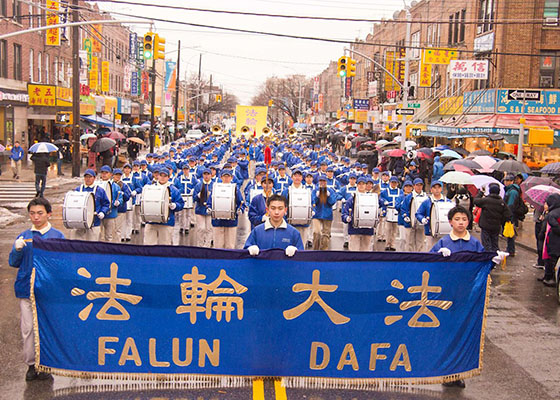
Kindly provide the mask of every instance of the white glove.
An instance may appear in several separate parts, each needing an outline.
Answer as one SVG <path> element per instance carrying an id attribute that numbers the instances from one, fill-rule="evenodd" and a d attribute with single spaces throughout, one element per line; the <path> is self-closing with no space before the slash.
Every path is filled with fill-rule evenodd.
<path id="1" fill-rule="evenodd" d="M 15 248 L 17 251 L 21 251 L 26 245 L 26 243 L 22 236 L 19 236 L 15 242 Z"/>
<path id="2" fill-rule="evenodd" d="M 384 205 L 386 206 L 390 204 L 389 203 L 388 201 L 384 201 Z"/>
<path id="3" fill-rule="evenodd" d="M 352 221 L 352 217 L 350 216 L 349 215 L 346 219 L 346 222 L 350 223 Z"/>
<path id="4" fill-rule="evenodd" d="M 169 207 L 170 210 L 175 210 L 176 208 L 176 204 L 172 202 L 170 202 Z"/>
<path id="5" fill-rule="evenodd" d="M 404 216 L 404 220 L 406 223 L 410 223 L 411 221 L 411 220 L 407 215 L 405 218 Z"/>
<path id="6" fill-rule="evenodd" d="M 253 256 L 258 256 L 258 255 L 260 251 L 259 247 L 255 245 L 251 245 L 253 246 L 249 246 L 247 250 L 248 250 L 250 255 Z"/>
<path id="7" fill-rule="evenodd" d="M 136 196 L 137 194 L 136 190 L 133 190 L 131 193 L 132 196 Z"/>
<path id="8" fill-rule="evenodd" d="M 120 205 L 120 201 L 118 200 L 117 199 L 114 203 L 114 207 L 119 207 Z"/>
<path id="9" fill-rule="evenodd" d="M 105 216 L 106 215 L 102 212 L 101 212 L 97 214 L 97 216 L 101 221 Z"/>
<path id="10" fill-rule="evenodd" d="M 286 256 L 291 257 L 293 257 L 295 254 L 297 250 L 297 247 L 290 245 L 285 250 L 285 252 Z"/>
<path id="11" fill-rule="evenodd" d="M 427 218 L 423 218 L 421 221 L 421 222 L 422 225 L 426 225 L 428 223 L 428 219 Z"/>
<path id="12" fill-rule="evenodd" d="M 451 250 L 447 248 L 443 247 L 444 248 L 439 248 L 441 249 L 437 252 L 440 253 L 445 257 L 449 257 L 451 254 Z"/>
<path id="13" fill-rule="evenodd" d="M 497 254 L 494 258 L 493 256 L 492 262 L 496 264 L 500 264 L 505 258 L 505 257 L 509 256 L 509 253 L 507 252 L 497 251 Z M 16 248 L 17 250 L 17 245 Z"/>

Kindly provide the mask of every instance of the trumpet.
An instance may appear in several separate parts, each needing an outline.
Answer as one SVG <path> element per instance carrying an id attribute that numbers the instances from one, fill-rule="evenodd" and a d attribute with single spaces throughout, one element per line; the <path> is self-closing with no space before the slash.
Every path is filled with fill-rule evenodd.
<path id="1" fill-rule="evenodd" d="M 297 133 L 297 129 L 292 127 L 292 128 L 289 129 L 288 134 L 291 135 L 295 135 Z"/>
<path id="2" fill-rule="evenodd" d="M 243 133 L 249 133 L 251 131 L 250 127 L 246 126 L 242 126 L 240 130 L 242 134 Z"/>
<path id="3" fill-rule="evenodd" d="M 222 128 L 218 125 L 214 125 L 211 127 L 211 131 L 216 134 L 221 132 L 222 130 Z"/>
<path id="4" fill-rule="evenodd" d="M 262 130 L 262 134 L 267 135 L 271 133 L 271 129 L 267 126 L 265 126 Z"/>

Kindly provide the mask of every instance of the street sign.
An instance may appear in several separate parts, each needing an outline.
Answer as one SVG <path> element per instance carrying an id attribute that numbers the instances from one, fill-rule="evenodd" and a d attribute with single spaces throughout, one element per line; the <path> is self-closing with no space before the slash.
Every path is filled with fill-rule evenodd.
<path id="1" fill-rule="evenodd" d="M 507 94 L 508 100 L 525 100 L 540 101 L 541 97 L 541 91 L 539 90 L 528 90 L 510 89 Z"/>
<path id="2" fill-rule="evenodd" d="M 412 108 L 417 109 L 415 108 L 420 108 L 420 103 L 408 103 L 407 106 L 408 108 Z"/>
<path id="3" fill-rule="evenodd" d="M 396 109 L 396 114 L 399 115 L 414 115 L 415 111 L 416 110 L 412 109 L 406 108 L 408 109 Z"/>
<path id="4" fill-rule="evenodd" d="M 348 110 L 352 109 L 352 105 L 348 104 L 345 106 L 346 111 L 347 110 Z"/>

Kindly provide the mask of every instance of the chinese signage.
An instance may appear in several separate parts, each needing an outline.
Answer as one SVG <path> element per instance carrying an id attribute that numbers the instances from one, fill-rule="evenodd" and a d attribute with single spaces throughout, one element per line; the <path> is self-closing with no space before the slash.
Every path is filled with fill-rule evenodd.
<path id="1" fill-rule="evenodd" d="M 89 87 L 90 85 L 91 90 L 95 91 L 98 89 L 99 83 L 98 79 L 99 73 L 99 61 L 98 57 L 92 57 L 92 62 L 90 71 L 89 76 L 90 82 Z"/>
<path id="2" fill-rule="evenodd" d="M 538 95 L 533 96 L 539 100 L 530 100 L 530 94 L 534 93 L 535 91 L 528 90 L 524 92 L 522 88 L 515 91 L 506 89 L 497 89 L 496 112 L 502 114 L 520 114 L 523 112 L 528 115 L 560 115 L 560 90 L 545 90 L 539 91 Z M 513 95 L 517 92 L 517 96 Z"/>
<path id="3" fill-rule="evenodd" d="M 488 52 L 493 50 L 494 42 L 494 37 L 495 33 L 493 30 L 492 32 L 474 39 L 474 52 L 477 53 Z"/>
<path id="4" fill-rule="evenodd" d="M 130 33 L 129 36 L 129 59 L 132 60 L 136 60 L 138 52 L 138 46 L 137 48 L 138 41 L 138 37 L 137 33 Z"/>
<path id="5" fill-rule="evenodd" d="M 59 11 L 59 0 L 46 0 L 46 10 L 47 8 L 46 17 L 46 26 L 59 25 L 60 21 L 58 13 Z M 61 38 L 60 32 L 60 28 L 51 28 L 46 30 L 46 46 L 60 46 Z"/>
<path id="6" fill-rule="evenodd" d="M 445 65 L 449 64 L 451 60 L 457 59 L 458 53 L 456 49 L 446 48 L 431 48 L 422 50 L 422 64 L 441 64 Z"/>
<path id="7" fill-rule="evenodd" d="M 258 138 L 262 133 L 262 129 L 267 125 L 267 115 L 268 107 L 264 106 L 248 106 L 236 105 L 236 134 L 238 135 L 242 134 L 242 128 L 247 127 L 252 135 L 254 132 Z"/>
<path id="8" fill-rule="evenodd" d="M 452 115 L 461 114 L 463 111 L 463 99 L 462 95 L 457 97 L 453 97 L 441 98 L 439 100 L 439 115 Z"/>
<path id="9" fill-rule="evenodd" d="M 495 113 L 496 89 L 488 89 L 486 90 L 480 90 L 468 92 L 465 92 L 463 96 L 463 109 L 466 114 L 478 114 Z"/>
<path id="10" fill-rule="evenodd" d="M 104 93 L 109 91 L 109 62 L 107 61 L 102 61 L 101 70 L 101 89 Z"/>
<path id="11" fill-rule="evenodd" d="M 395 57 L 395 52 L 386 52 L 385 65 L 386 70 L 390 72 L 390 73 L 394 75 L 395 63 L 394 65 Z M 385 72 L 385 91 L 390 91 L 394 90 L 396 85 L 395 85 L 393 77 Z"/>
<path id="12" fill-rule="evenodd" d="M 353 93 L 353 77 L 346 77 L 345 80 L 345 97 L 348 99 L 352 97 Z"/>
<path id="13" fill-rule="evenodd" d="M 488 79 L 489 60 L 451 60 L 449 64 L 448 70 L 450 79 L 480 79 L 484 80 Z"/>
<path id="14" fill-rule="evenodd" d="M 369 103 L 370 103 L 369 99 L 354 99 L 353 102 L 353 108 L 357 110 L 369 110 Z"/>
<path id="15" fill-rule="evenodd" d="M 73 376 L 126 378 L 126 374 L 191 374 L 253 376 L 292 376 L 376 379 L 423 384 L 472 376 L 481 373 L 483 332 L 492 253 L 459 253 L 445 259 L 439 254 L 419 253 L 412 258 L 403 254 L 341 253 L 334 257 L 332 252 L 297 252 L 293 258 L 287 258 L 282 250 L 265 250 L 256 258 L 241 250 L 219 250 L 187 247 L 149 248 L 53 239 L 33 242 L 34 271 L 31 298 L 36 308 L 35 316 L 37 359 L 42 370 Z"/>
<path id="16" fill-rule="evenodd" d="M 56 86 L 52 85 L 28 84 L 27 87 L 28 88 L 29 104 L 31 106 L 47 106 L 52 107 L 56 106 Z"/>
<path id="17" fill-rule="evenodd" d="M 432 85 L 432 64 L 427 64 L 421 63 L 420 67 L 419 82 L 419 87 L 431 87 Z"/>

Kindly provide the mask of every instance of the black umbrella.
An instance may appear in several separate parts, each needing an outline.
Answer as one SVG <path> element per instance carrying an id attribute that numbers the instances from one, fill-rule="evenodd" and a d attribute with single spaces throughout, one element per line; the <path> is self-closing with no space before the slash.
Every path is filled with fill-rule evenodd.
<path id="1" fill-rule="evenodd" d="M 521 162 L 514 160 L 502 160 L 493 165 L 491 168 L 496 171 L 500 171 L 508 173 L 529 173 L 530 171 L 529 167 L 525 164 Z"/>
<path id="2" fill-rule="evenodd" d="M 70 142 L 70 141 L 66 139 L 61 138 L 56 140 L 55 139 L 54 144 L 58 146 L 63 145 L 69 144 Z"/>
<path id="3" fill-rule="evenodd" d="M 373 155 L 373 151 L 367 150 L 361 150 L 363 151 L 359 151 L 357 154 L 358 157 L 368 157 L 372 155 Z"/>
<path id="4" fill-rule="evenodd" d="M 469 152 L 465 149 L 461 147 L 457 147 L 459 148 L 453 148 L 452 150 L 456 152 L 464 157 L 468 156 L 469 154 Z M 472 153 L 471 154 L 472 156 Z"/>
<path id="5" fill-rule="evenodd" d="M 460 160 L 455 160 L 451 161 L 445 165 L 444 170 L 445 171 L 453 171 L 455 170 L 454 166 L 455 164 L 464 166 L 471 169 L 482 169 L 482 166 L 476 162 L 472 160 L 466 159 L 458 159 Z"/>
<path id="6" fill-rule="evenodd" d="M 542 173 L 555 174 L 560 174 L 560 162 L 556 162 L 547 165 L 540 170 Z"/>
<path id="7" fill-rule="evenodd" d="M 369 140 L 369 138 L 361 136 L 358 136 L 354 138 L 350 141 L 354 144 L 357 143 L 361 143 L 361 142 Z"/>
<path id="8" fill-rule="evenodd" d="M 418 149 L 417 152 L 423 153 L 429 156 L 431 156 L 433 155 L 433 151 L 432 149 L 427 147 L 425 147 Z"/>
<path id="9" fill-rule="evenodd" d="M 93 152 L 100 153 L 109 149 L 116 145 L 116 141 L 112 139 L 108 138 L 102 138 L 95 141 L 90 150 Z"/>
<path id="10" fill-rule="evenodd" d="M 490 151 L 481 149 L 483 150 L 477 150 L 470 153 L 469 156 L 491 156 L 492 154 Z M 457 151 L 456 149 L 453 150 Z"/>

